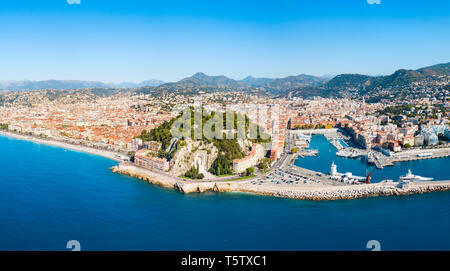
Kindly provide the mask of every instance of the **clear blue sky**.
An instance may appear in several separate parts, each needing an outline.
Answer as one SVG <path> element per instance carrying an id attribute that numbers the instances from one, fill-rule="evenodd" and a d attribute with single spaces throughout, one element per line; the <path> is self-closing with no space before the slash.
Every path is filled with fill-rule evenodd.
<path id="1" fill-rule="evenodd" d="M 211 0 L 206 1 L 188 0 L 81 0 L 81 4 L 68 5 L 67 0 L 2 0 L 0 4 L 0 80 L 31 80 L 64 79 L 97 80 L 108 82 L 139 81 L 156 78 L 166 81 L 178 80 L 199 71 L 214 75 L 222 74 L 237 79 L 250 75 L 261 77 L 280 77 L 303 73 L 317 75 L 346 73 L 387 74 L 401 68 L 415 68 L 450 61 L 450 0 L 381 0 L 381 4 L 368 4 L 367 0 L 279 0 L 275 1 Z"/>

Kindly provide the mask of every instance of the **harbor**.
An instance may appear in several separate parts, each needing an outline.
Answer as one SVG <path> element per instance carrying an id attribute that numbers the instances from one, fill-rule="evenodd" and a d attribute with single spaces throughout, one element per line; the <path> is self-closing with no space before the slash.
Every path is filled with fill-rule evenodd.
<path id="1" fill-rule="evenodd" d="M 420 160 L 433 159 L 449 157 L 450 155 L 450 148 L 437 148 L 433 149 L 417 149 L 404 151 L 397 153 L 394 154 L 390 160 L 392 162 L 400 162 L 411 161 Z"/>
<path id="2" fill-rule="evenodd" d="M 388 157 L 380 152 L 374 151 L 368 153 L 372 158 L 370 162 L 368 156 L 363 156 L 351 159 L 337 155 L 337 151 L 329 141 L 323 136 L 313 136 L 310 145 L 310 149 L 317 149 L 320 153 L 316 156 L 296 159 L 295 165 L 328 175 L 330 171 L 330 165 L 334 162 L 337 166 L 340 172 L 350 172 L 356 176 L 366 176 L 368 171 L 371 171 L 376 168 L 372 175 L 371 183 L 377 183 L 386 180 L 398 180 L 399 177 L 406 174 L 410 169 L 417 175 L 433 178 L 437 181 L 440 180 L 447 180 L 449 176 L 447 172 L 441 169 L 448 167 L 450 161 L 450 157 L 446 156 L 441 158 L 431 159 L 428 157 L 418 157 L 417 151 L 412 151 L 405 153 L 411 157 L 405 161 L 396 160 Z M 444 154 L 447 151 L 444 149 L 438 149 Z"/>

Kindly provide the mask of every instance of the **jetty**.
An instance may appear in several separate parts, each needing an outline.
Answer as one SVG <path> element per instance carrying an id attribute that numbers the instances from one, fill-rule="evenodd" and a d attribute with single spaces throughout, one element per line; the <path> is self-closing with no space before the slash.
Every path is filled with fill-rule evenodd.
<path id="1" fill-rule="evenodd" d="M 352 185 L 335 182 L 332 184 L 326 181 L 320 181 L 321 178 L 327 178 L 324 176 L 313 179 L 313 172 L 308 179 L 315 180 L 304 184 L 295 185 L 287 184 L 281 184 L 277 185 L 270 182 L 262 182 L 261 180 L 265 176 L 258 176 L 243 180 L 197 180 L 186 180 L 171 176 L 163 172 L 159 173 L 137 167 L 130 163 L 122 163 L 112 168 L 113 172 L 122 174 L 126 174 L 154 184 L 177 190 L 183 193 L 199 193 L 208 191 L 221 192 L 241 192 L 287 198 L 318 201 L 325 200 L 355 199 L 366 197 L 407 195 L 450 190 L 450 181 L 397 182 L 385 182 L 369 184 Z"/>
<path id="2" fill-rule="evenodd" d="M 419 160 L 432 159 L 448 157 L 450 156 L 450 148 L 435 148 L 431 149 L 419 149 L 404 151 L 395 154 L 391 157 L 390 161 L 393 162 L 399 162 L 410 161 Z"/>
<path id="3" fill-rule="evenodd" d="M 367 162 L 370 164 L 374 164 L 376 168 L 381 169 L 382 169 L 386 166 L 393 166 L 393 164 L 391 160 L 380 152 L 373 151 L 369 151 L 367 154 Z"/>

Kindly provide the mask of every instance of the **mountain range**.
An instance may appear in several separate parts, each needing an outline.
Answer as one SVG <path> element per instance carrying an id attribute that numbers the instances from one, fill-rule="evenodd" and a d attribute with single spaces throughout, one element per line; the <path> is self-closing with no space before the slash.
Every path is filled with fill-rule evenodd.
<path id="1" fill-rule="evenodd" d="M 450 62 L 448 63 L 439 64 L 414 70 L 401 69 L 396 71 L 391 75 L 379 76 L 372 76 L 360 74 L 344 74 L 338 75 L 322 84 L 314 87 L 303 87 L 290 91 L 290 95 L 305 97 L 310 96 L 342 96 L 342 93 L 350 91 L 356 92 L 357 95 L 362 95 L 370 93 L 376 93 L 382 90 L 389 90 L 393 92 L 396 90 L 404 90 L 414 82 L 417 82 L 425 80 L 438 80 L 438 77 L 444 76 L 449 77 L 450 75 Z"/>
<path id="2" fill-rule="evenodd" d="M 275 94 L 284 95 L 295 95 L 303 97 L 316 96 L 341 96 L 342 92 L 352 90 L 360 94 L 387 88 L 398 88 L 410 85 L 411 83 L 427 79 L 433 80 L 440 76 L 450 76 L 450 63 L 444 63 L 414 70 L 400 69 L 390 75 L 382 76 L 374 76 L 359 74 L 341 74 L 330 78 L 326 76 L 321 77 L 317 76 L 303 74 L 281 78 L 257 78 L 249 76 L 241 80 L 236 80 L 223 76 L 209 76 L 200 72 L 176 82 L 163 84 L 151 90 L 155 93 L 159 93 L 165 91 L 195 92 L 196 91 L 213 91 L 222 89 L 244 89 L 255 88 Z"/>
<path id="3" fill-rule="evenodd" d="M 450 76 L 450 61 L 449 63 L 439 64 L 414 70 L 401 69 L 394 72 L 393 74 L 384 76 L 370 76 L 358 74 L 345 74 L 337 76 L 324 84 L 324 87 L 337 89 L 352 88 L 370 90 L 378 88 L 393 88 L 406 86 L 412 83 L 426 79 L 434 79 L 440 76 Z"/>
<path id="4" fill-rule="evenodd" d="M 360 74 L 341 74 L 333 77 L 333 78 L 308 75 L 303 74 L 281 78 L 257 78 L 249 76 L 241 80 L 235 80 L 222 75 L 216 76 L 210 76 L 200 72 L 176 82 L 166 83 L 159 80 L 150 80 L 139 83 L 124 82 L 119 84 L 109 84 L 97 81 L 58 80 L 38 81 L 0 81 L 0 90 L 20 91 L 25 90 L 50 89 L 108 88 L 121 88 L 132 89 L 137 88 L 138 92 L 151 93 L 177 92 L 192 93 L 200 91 L 235 90 L 257 89 L 279 95 L 293 95 L 302 97 L 315 96 L 340 96 L 344 92 L 353 91 L 360 95 L 376 91 L 382 89 L 400 88 L 409 85 L 413 82 L 419 81 L 427 79 L 432 80 L 436 79 L 441 76 L 450 76 L 450 63 L 443 63 L 414 70 L 400 69 L 390 75 L 382 76 L 372 76 Z"/>
<path id="5" fill-rule="evenodd" d="M 235 80 L 222 75 L 218 76 L 210 76 L 200 72 L 190 77 L 185 78 L 177 82 L 163 84 L 157 87 L 159 90 L 176 91 L 184 91 L 187 89 L 200 89 L 205 90 L 212 89 L 210 90 L 219 89 L 233 89 L 260 88 L 269 91 L 282 91 L 308 86 L 319 86 L 328 80 L 325 78 L 303 74 L 295 76 L 290 76 L 283 78 L 257 78 L 249 76 L 241 80 Z"/>
<path id="6" fill-rule="evenodd" d="M 68 90 L 72 89 L 95 88 L 137 88 L 147 86 L 155 87 L 165 83 L 162 81 L 154 79 L 137 83 L 125 82 L 117 84 L 108 83 L 104 83 L 99 81 L 92 81 L 70 80 L 57 80 L 35 81 L 24 80 L 22 81 L 0 81 L 0 90 L 19 91 L 33 90 L 52 89 L 61 89 Z"/>

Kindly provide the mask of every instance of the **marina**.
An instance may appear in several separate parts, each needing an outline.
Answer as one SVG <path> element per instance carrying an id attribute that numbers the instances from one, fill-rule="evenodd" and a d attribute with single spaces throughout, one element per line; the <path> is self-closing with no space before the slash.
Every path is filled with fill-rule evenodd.
<path id="1" fill-rule="evenodd" d="M 393 163 L 382 153 L 375 151 L 369 156 L 374 157 L 372 164 L 368 164 L 368 158 L 363 156 L 352 159 L 338 156 L 336 150 L 324 136 L 313 136 L 311 140 L 310 148 L 319 150 L 318 156 L 301 158 L 297 159 L 295 165 L 325 174 L 329 174 L 330 170 L 330 164 L 334 162 L 337 166 L 340 172 L 351 172 L 356 176 L 366 176 L 367 172 L 374 168 L 378 168 L 373 173 L 371 182 L 376 183 L 385 180 L 398 180 L 400 176 L 404 175 L 410 168 L 416 175 L 429 177 L 435 180 L 448 180 L 448 173 L 442 169 L 447 168 L 450 161 L 450 157 L 446 156 L 438 159 L 427 159 L 425 158 Z M 381 167 L 376 166 L 378 163 Z"/>

